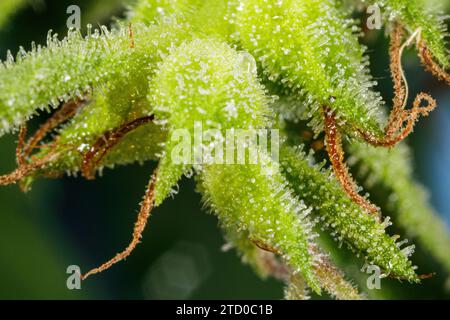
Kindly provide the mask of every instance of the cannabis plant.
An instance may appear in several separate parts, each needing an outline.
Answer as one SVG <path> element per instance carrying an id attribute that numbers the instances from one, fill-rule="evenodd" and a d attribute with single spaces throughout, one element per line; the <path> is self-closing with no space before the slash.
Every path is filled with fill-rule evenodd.
<path id="1" fill-rule="evenodd" d="M 379 268 L 381 275 L 416 284 L 431 276 L 412 264 L 410 258 L 415 246 L 389 233 L 390 219 L 362 188 L 357 180 L 369 191 L 380 188 L 387 191 L 387 206 L 406 233 L 421 245 L 450 271 L 450 238 L 443 224 L 428 203 L 425 191 L 414 182 L 408 147 L 403 143 L 421 117 L 428 115 L 438 105 L 429 93 L 418 93 L 409 107 L 411 94 L 402 64 L 403 52 L 413 45 L 425 69 L 444 82 L 450 84 L 448 51 L 445 40 L 446 28 L 442 18 L 423 0 L 387 0 L 354 2 L 333 0 L 140 0 L 131 7 L 126 18 L 118 21 L 113 27 L 87 28 L 86 35 L 72 28 L 62 40 L 49 32 L 46 46 L 33 45 L 28 53 L 22 47 L 15 58 L 10 53 L 0 68 L 0 134 L 18 132 L 17 170 L 0 178 L 0 185 L 18 184 L 26 192 L 37 178 L 79 174 L 87 179 L 94 179 L 102 169 L 137 162 L 158 161 L 158 167 L 151 175 L 129 245 L 109 261 L 83 274 L 82 280 L 107 269 L 129 256 L 140 241 L 151 212 L 176 193 L 178 181 L 184 176 L 194 177 L 206 207 L 217 216 L 227 241 L 261 277 L 273 276 L 286 283 L 286 299 L 308 298 L 309 289 L 318 294 L 324 291 L 338 299 L 359 299 L 365 296 L 338 267 L 330 253 L 340 249 L 326 240 L 328 235 L 366 261 L 365 266 Z M 390 66 L 395 97 L 387 109 L 369 70 L 369 60 L 359 38 L 363 33 L 358 22 L 350 16 L 367 5 L 378 5 L 383 15 L 383 24 L 390 39 Z M 227 155 L 227 162 L 217 150 L 227 132 L 241 130 L 262 132 L 270 128 L 270 138 L 280 138 L 267 149 L 242 139 L 250 153 Z M 194 138 L 199 126 L 212 134 L 193 150 L 214 156 L 199 159 L 179 148 L 180 131 Z M 42 110 L 54 113 L 34 134 L 28 135 L 26 122 Z M 17 8 L 22 1 L 8 0 L 2 6 Z M 179 162 L 173 157 L 181 152 L 184 161 Z"/>

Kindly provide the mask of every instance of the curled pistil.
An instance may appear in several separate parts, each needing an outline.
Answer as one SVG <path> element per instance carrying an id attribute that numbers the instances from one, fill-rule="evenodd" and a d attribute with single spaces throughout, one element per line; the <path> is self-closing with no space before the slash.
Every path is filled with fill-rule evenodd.
<path id="1" fill-rule="evenodd" d="M 355 203 L 356 203 L 371 214 L 378 218 L 379 218 L 379 209 L 364 197 L 359 194 L 357 185 L 350 173 L 344 159 L 345 155 L 342 145 L 342 137 L 334 114 L 329 107 L 323 107 L 324 114 L 326 148 L 335 176 L 345 191 Z"/>
<path id="2" fill-rule="evenodd" d="M 391 34 L 390 55 L 390 65 L 391 75 L 394 85 L 394 91 L 393 108 L 390 114 L 388 122 L 385 128 L 385 135 L 381 138 L 370 133 L 359 129 L 357 130 L 365 141 L 372 145 L 382 147 L 392 147 L 402 141 L 411 134 L 417 121 L 419 120 L 420 116 L 428 116 L 437 106 L 436 100 L 428 94 L 421 92 L 415 97 L 412 109 L 406 109 L 409 93 L 408 83 L 403 69 L 401 60 L 404 50 L 414 42 L 414 40 L 418 43 L 422 43 L 421 36 L 421 29 L 417 29 L 402 45 L 402 41 L 404 34 L 404 29 L 400 24 L 396 24 Z M 428 104 L 422 106 L 423 101 Z"/>
<path id="3" fill-rule="evenodd" d="M 155 116 L 151 115 L 144 117 L 138 118 L 119 127 L 107 132 L 99 138 L 97 140 L 89 150 L 84 154 L 81 169 L 82 175 L 87 179 L 92 181 L 95 177 L 95 171 L 108 152 L 120 142 L 124 136 L 140 127 L 153 121 Z"/>

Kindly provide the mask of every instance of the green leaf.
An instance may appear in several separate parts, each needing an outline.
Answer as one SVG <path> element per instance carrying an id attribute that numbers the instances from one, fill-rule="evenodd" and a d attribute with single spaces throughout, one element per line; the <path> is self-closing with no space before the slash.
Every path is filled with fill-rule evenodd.
<path id="1" fill-rule="evenodd" d="M 313 167 L 305 160 L 303 153 L 290 148 L 282 148 L 282 165 L 283 171 L 296 193 L 306 204 L 312 208 L 315 215 L 323 226 L 330 230 L 337 241 L 346 243 L 355 253 L 363 255 L 368 263 L 378 266 L 386 273 L 398 278 L 414 282 L 419 280 L 408 257 L 412 252 L 413 246 L 401 249 L 395 238 L 390 237 L 384 230 L 390 225 L 388 218 L 382 224 L 377 221 L 375 217 L 366 213 L 347 196 L 339 184 L 331 176 L 329 172 L 322 170 L 318 167 Z"/>
<path id="2" fill-rule="evenodd" d="M 421 186 L 415 182 L 411 161 L 411 156 L 407 146 L 403 144 L 394 149 L 390 150 L 375 148 L 354 142 L 349 147 L 351 158 L 351 164 L 358 169 L 358 174 L 369 190 L 377 186 L 378 190 L 382 189 L 390 195 L 387 200 L 386 206 L 392 213 L 397 224 L 406 230 L 407 235 L 415 239 L 444 265 L 450 273 L 450 237 L 445 224 L 431 206 L 429 202 L 429 196 Z"/>
<path id="3" fill-rule="evenodd" d="M 227 129 L 255 129 L 264 128 L 268 123 L 266 116 L 269 114 L 268 101 L 261 86 L 256 79 L 256 74 L 249 71 L 246 53 L 238 53 L 226 44 L 220 41 L 212 39 L 198 39 L 191 42 L 186 42 L 172 52 L 161 64 L 151 85 L 149 98 L 154 109 L 157 120 L 162 125 L 166 125 L 169 132 L 160 166 L 164 174 L 158 174 L 159 185 L 155 189 L 157 204 L 165 198 L 184 173 L 194 164 L 203 164 L 204 157 L 197 159 L 195 150 L 207 150 L 212 146 L 203 140 L 203 132 L 198 143 L 195 137 L 197 131 L 215 130 L 225 138 Z M 181 164 L 173 158 L 175 147 L 180 143 L 175 138 L 178 131 L 188 136 L 189 159 Z M 214 145 L 222 142 L 213 138 L 211 143 Z"/>
<path id="4" fill-rule="evenodd" d="M 109 31 L 103 26 L 101 30 L 96 30 L 83 37 L 77 31 L 71 31 L 67 37 L 60 41 L 49 34 L 47 47 L 33 47 L 32 52 L 26 53 L 22 48 L 15 62 L 11 55 L 0 68 L 0 135 L 10 131 L 34 115 L 36 110 L 47 109 L 49 105 L 56 108 L 62 102 L 91 94 L 93 90 L 107 90 L 117 79 L 121 79 L 122 83 L 132 79 L 138 80 L 144 73 L 151 74 L 157 63 L 170 47 L 185 38 L 183 25 L 172 21 L 148 27 L 142 24 L 135 25 L 134 40 L 136 46 L 132 49 L 129 31 L 127 27 L 121 27 Z M 127 108 L 128 104 L 121 108 Z"/>
<path id="5" fill-rule="evenodd" d="M 368 62 L 364 55 L 364 49 L 359 43 L 355 33 L 358 29 L 352 20 L 345 17 L 334 1 L 310 0 L 267 1 L 249 0 L 242 1 L 236 16 L 238 34 L 243 46 L 261 63 L 269 80 L 279 83 L 293 96 L 301 97 L 307 107 L 303 112 L 305 118 L 312 121 L 311 126 L 319 133 L 323 128 L 323 107 L 328 106 L 334 110 L 343 126 L 351 135 L 356 128 L 381 136 L 379 107 L 383 104 L 380 95 L 371 89 L 375 83 L 371 79 L 368 73 Z"/>
<path id="6" fill-rule="evenodd" d="M 420 0 L 364 0 L 362 1 L 379 6 L 383 17 L 388 21 L 398 21 L 405 25 L 411 34 L 419 28 L 421 29 L 421 35 L 427 46 L 439 64 L 445 69 L 450 67 L 449 53 L 445 39 L 448 35 L 446 24 L 444 22 L 444 17 L 439 16 L 435 9 L 424 3 L 430 1 Z"/>
<path id="7" fill-rule="evenodd" d="M 213 165 L 206 167 L 202 176 L 202 189 L 205 190 L 204 197 L 205 203 L 212 208 L 226 227 L 236 228 L 242 232 L 247 232 L 253 240 L 266 244 L 279 252 L 288 265 L 292 267 L 294 274 L 301 273 L 307 283 L 316 292 L 320 293 L 320 284 L 314 272 L 314 258 L 311 249 L 311 242 L 315 236 L 312 230 L 312 224 L 308 217 L 309 211 L 302 203 L 297 200 L 287 186 L 287 182 L 281 174 L 272 164 L 266 162 L 261 165 Z"/>

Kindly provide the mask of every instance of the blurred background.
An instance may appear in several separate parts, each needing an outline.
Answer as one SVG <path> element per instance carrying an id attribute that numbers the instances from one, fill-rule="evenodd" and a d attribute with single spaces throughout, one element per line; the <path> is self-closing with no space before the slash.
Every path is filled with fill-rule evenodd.
<path id="1" fill-rule="evenodd" d="M 215 217 L 203 211 L 199 195 L 195 193 L 193 181 L 185 179 L 180 186 L 180 192 L 175 199 L 168 201 L 154 212 L 141 244 L 130 258 L 105 272 L 83 283 L 82 290 L 68 290 L 66 286 L 66 270 L 69 265 L 78 265 L 84 270 L 97 266 L 125 247 L 130 238 L 139 203 L 155 164 L 150 163 L 142 166 L 136 165 L 105 171 L 103 177 L 92 182 L 77 178 L 38 181 L 29 194 L 22 194 L 16 186 L 0 188 L 0 299 L 269 299 L 282 299 L 282 285 L 274 280 L 261 281 L 248 267 L 242 264 L 234 251 L 222 252 L 224 242 Z M 429 189 L 434 207 L 450 226 L 450 169 L 450 90 L 423 72 L 412 51 L 404 63 L 412 92 L 431 92 L 439 103 L 439 108 L 417 126 L 415 133 L 407 142 L 413 147 L 416 178 Z M 111 23 L 113 17 L 122 17 L 125 11 L 124 1 L 114 0 L 69 1 L 65 0 L 42 0 L 24 4 L 20 11 L 5 22 L 0 31 L 0 59 L 5 59 L 7 48 L 15 53 L 22 44 L 28 51 L 32 40 L 44 45 L 49 28 L 61 35 L 66 34 L 67 6 L 74 4 L 81 7 L 83 25 L 90 23 L 94 25 Z M 400 284 L 396 281 L 382 281 L 388 290 L 390 298 L 449 298 L 450 294 L 445 288 L 446 276 L 435 262 L 419 248 L 413 259 L 416 265 L 438 272 L 437 276 L 421 285 Z M 364 40 L 369 47 L 373 74 L 380 83 L 379 88 L 388 102 L 392 100 L 392 88 L 388 67 L 388 43 L 381 32 L 370 32 Z M 16 136 L 7 136 L 0 139 L 0 173 L 7 173 L 15 168 L 15 152 Z"/>

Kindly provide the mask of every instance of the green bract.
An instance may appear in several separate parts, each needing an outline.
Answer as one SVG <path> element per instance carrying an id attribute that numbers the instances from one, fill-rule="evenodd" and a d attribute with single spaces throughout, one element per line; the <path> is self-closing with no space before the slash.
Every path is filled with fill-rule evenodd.
<path id="1" fill-rule="evenodd" d="M 435 10 L 436 6 L 427 5 L 426 0 L 363 0 L 363 2 L 374 4 L 379 6 L 382 14 L 386 21 L 396 21 L 405 25 L 411 34 L 420 28 L 422 37 L 425 42 L 439 64 L 446 69 L 450 67 L 449 52 L 445 40 L 448 35 L 446 26 L 443 17 L 439 16 L 439 12 Z"/>
<path id="2" fill-rule="evenodd" d="M 396 239 L 391 237 L 385 233 L 385 229 L 391 224 L 388 218 L 382 223 L 380 223 L 363 211 L 347 197 L 336 182 L 327 177 L 328 173 L 319 167 L 311 167 L 308 162 L 302 159 L 302 153 L 285 147 L 282 154 L 282 163 L 283 169 L 290 183 L 298 194 L 304 199 L 305 203 L 312 208 L 317 217 L 327 229 L 331 229 L 337 241 L 346 243 L 358 254 L 363 254 L 369 264 L 377 265 L 387 273 L 411 281 L 417 281 L 418 279 L 408 258 L 414 250 L 414 245 L 401 249 Z"/>
<path id="3" fill-rule="evenodd" d="M 349 146 L 352 157 L 350 163 L 357 167 L 359 175 L 365 183 L 369 191 L 376 185 L 386 193 L 393 195 L 387 200 L 386 208 L 392 212 L 394 220 L 405 229 L 409 237 L 416 239 L 450 271 L 450 254 L 449 250 L 450 240 L 445 224 L 441 221 L 429 204 L 428 196 L 423 187 L 414 182 L 410 157 L 410 153 L 406 145 L 399 145 L 397 149 L 391 150 L 378 149 L 358 143 L 354 143 Z"/>
<path id="4" fill-rule="evenodd" d="M 265 128 L 268 123 L 266 118 L 268 114 L 267 101 L 262 88 L 256 80 L 256 76 L 249 68 L 245 53 L 237 53 L 224 43 L 212 40 L 196 40 L 191 43 L 184 43 L 172 53 L 161 65 L 154 80 L 151 85 L 150 96 L 156 117 L 168 126 L 170 139 L 167 143 L 164 151 L 165 155 L 162 160 L 159 167 L 160 173 L 159 177 L 160 187 L 156 189 L 156 203 L 160 203 L 167 195 L 172 187 L 179 179 L 183 171 L 182 165 L 177 165 L 172 157 L 174 147 L 180 143 L 172 134 L 177 129 L 193 138 L 195 126 L 201 126 L 202 130 L 217 129 L 225 138 L 227 129 L 258 129 Z M 212 138 L 212 143 L 223 143 L 216 138 Z M 199 145 L 195 147 L 204 149 L 208 146 Z M 193 164 L 195 159 L 191 159 L 187 164 Z M 164 181 L 166 176 L 171 178 Z"/>
<path id="5" fill-rule="evenodd" d="M 4 134 L 30 117 L 37 109 L 47 109 L 49 105 L 56 107 L 63 101 L 89 95 L 93 88 L 105 90 L 118 85 L 115 81 L 126 83 L 130 79 L 138 80 L 140 76 L 145 78 L 150 75 L 156 64 L 172 45 L 176 45 L 186 37 L 183 24 L 164 22 L 156 26 L 146 26 L 142 24 L 135 26 L 134 41 L 140 43 L 135 48 L 131 48 L 131 41 L 129 31 L 125 26 L 110 31 L 105 27 L 100 30 L 88 31 L 88 36 L 82 37 L 77 31 L 70 31 L 68 36 L 61 42 L 49 34 L 46 47 L 35 46 L 31 52 L 27 53 L 22 49 L 15 62 L 11 56 L 0 68 L 0 133 Z M 124 114 L 131 104 L 127 103 L 116 108 L 113 112 Z M 132 97 L 133 93 L 120 88 L 122 95 L 127 94 Z"/>
<path id="6" fill-rule="evenodd" d="M 237 16 L 237 29 L 243 45 L 261 62 L 269 80 L 278 82 L 295 94 L 303 96 L 307 106 L 305 117 L 313 120 L 314 129 L 322 129 L 322 107 L 327 106 L 336 111 L 340 120 L 351 134 L 356 127 L 376 135 L 380 135 L 379 113 L 381 102 L 379 95 L 370 89 L 375 84 L 370 79 L 367 69 L 368 64 L 364 56 L 364 48 L 359 45 L 355 34 L 358 30 L 353 21 L 348 19 L 339 10 L 336 3 L 330 0 L 286 1 L 266 1 L 250 0 L 241 2 Z"/>
<path id="7" fill-rule="evenodd" d="M 311 231 L 312 226 L 307 217 L 309 210 L 297 200 L 287 187 L 287 183 L 279 171 L 269 161 L 265 160 L 263 165 L 214 165 L 206 167 L 202 179 L 206 195 L 205 200 L 217 213 L 224 225 L 238 228 L 240 232 L 247 231 L 251 239 L 265 244 L 280 252 L 285 261 L 294 269 L 294 273 L 301 273 L 309 285 L 316 291 L 320 291 L 320 285 L 313 270 L 313 255 L 310 249 L 311 245 L 309 239 L 313 238 Z"/>

